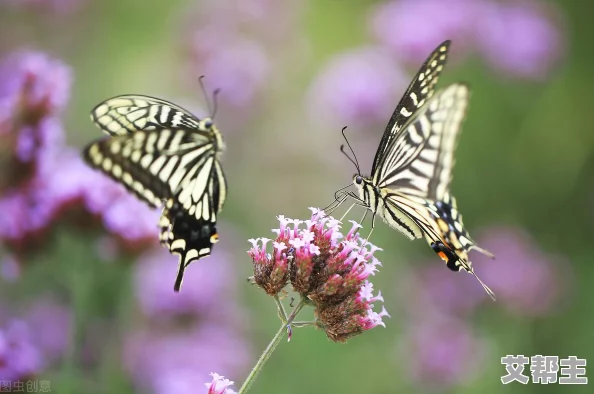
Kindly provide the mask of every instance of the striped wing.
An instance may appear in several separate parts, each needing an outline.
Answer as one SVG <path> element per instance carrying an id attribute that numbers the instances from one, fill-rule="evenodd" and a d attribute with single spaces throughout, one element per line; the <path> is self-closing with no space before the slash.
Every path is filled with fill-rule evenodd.
<path id="1" fill-rule="evenodd" d="M 387 125 L 381 140 L 373 162 L 372 170 L 372 174 L 376 172 L 378 168 L 382 166 L 386 157 L 390 152 L 390 147 L 392 140 L 398 136 L 401 130 L 415 115 L 419 109 L 423 107 L 427 100 L 433 96 L 435 88 L 447 59 L 449 47 L 451 42 L 448 40 L 439 45 L 430 55 L 426 60 L 413 79 L 393 113 L 390 120 Z"/>
<path id="2" fill-rule="evenodd" d="M 141 130 L 151 130 L 167 128 L 180 128 L 192 130 L 201 130 L 201 121 L 188 111 L 170 102 L 149 96 L 137 95 L 122 95 L 107 100 L 97 105 L 91 112 L 91 120 L 103 131 L 111 136 L 126 135 Z"/>
<path id="3" fill-rule="evenodd" d="M 481 281 L 475 273 L 468 255 L 469 250 L 475 249 L 492 258 L 494 257 L 491 253 L 477 246 L 471 238 L 463 223 L 462 217 L 457 208 L 455 198 L 447 192 L 442 200 L 435 202 L 414 196 L 409 196 L 393 190 L 385 194 L 383 201 L 385 205 L 383 215 L 384 219 L 390 226 L 399 230 L 412 239 L 424 237 L 432 248 L 446 263 L 447 267 L 453 271 L 463 269 L 474 276 L 492 299 L 495 299 L 495 295 L 491 289 Z"/>
<path id="4" fill-rule="evenodd" d="M 160 238 L 162 243 L 168 247 L 171 253 L 180 255 L 180 267 L 175 286 L 176 292 L 180 288 L 184 270 L 190 262 L 210 254 L 212 244 L 218 241 L 216 226 L 218 212 L 222 209 L 226 196 L 226 181 L 218 157 L 222 147 L 221 135 L 209 119 L 199 119 L 180 107 L 162 100 L 150 97 L 128 95 L 116 97 L 98 105 L 91 113 L 91 118 L 109 137 L 93 142 L 85 148 L 83 155 L 87 163 L 123 185 L 141 199 L 155 207 L 165 204 L 159 224 L 161 231 Z"/>
<path id="5" fill-rule="evenodd" d="M 372 175 L 373 183 L 379 187 L 393 189 L 411 196 L 416 196 L 437 201 L 442 199 L 448 191 L 454 162 L 454 153 L 457 140 L 468 104 L 469 90 L 465 84 L 453 84 L 442 90 L 437 92 L 415 116 L 402 132 L 391 141 L 381 164 Z"/>

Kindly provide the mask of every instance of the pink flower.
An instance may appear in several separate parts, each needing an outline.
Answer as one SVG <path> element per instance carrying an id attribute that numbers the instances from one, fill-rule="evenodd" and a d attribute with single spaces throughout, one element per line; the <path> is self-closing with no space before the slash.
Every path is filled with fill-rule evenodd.
<path id="1" fill-rule="evenodd" d="M 381 295 L 373 296 L 373 286 L 367 279 L 376 272 L 379 262 L 373 255 L 379 248 L 360 237 L 357 231 L 361 226 L 353 221 L 350 231 L 345 235 L 340 232 L 340 222 L 316 208 L 310 208 L 313 212 L 311 218 L 305 221 L 289 219 L 279 215 L 280 228 L 272 230 L 278 236 L 272 241 L 273 249 L 272 253 L 267 253 L 267 246 L 271 240 L 266 238 L 251 240 L 253 246 L 248 252 L 254 263 L 254 282 L 270 295 L 276 295 L 290 282 L 294 290 L 303 297 L 309 299 L 315 308 L 318 326 L 324 329 L 328 337 L 334 341 L 343 342 L 353 336 L 380 325 L 385 326 L 381 318 L 390 315 L 383 309 L 379 314 L 373 310 L 374 302 L 383 302 Z"/>
<path id="2" fill-rule="evenodd" d="M 224 378 L 224 376 L 219 375 L 216 373 L 212 373 L 210 374 L 213 378 L 211 383 L 205 383 L 205 385 L 208 389 L 208 394 L 235 394 L 237 393 L 233 390 L 228 387 L 235 383 L 234 382 Z"/>

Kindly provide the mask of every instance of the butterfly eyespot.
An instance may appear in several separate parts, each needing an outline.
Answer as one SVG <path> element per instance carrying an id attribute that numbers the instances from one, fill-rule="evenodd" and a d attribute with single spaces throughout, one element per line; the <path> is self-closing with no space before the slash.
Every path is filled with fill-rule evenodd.
<path id="1" fill-rule="evenodd" d="M 210 238 L 210 242 L 213 243 L 213 244 L 218 242 L 219 241 L 219 237 L 218 233 L 213 234 Z"/>

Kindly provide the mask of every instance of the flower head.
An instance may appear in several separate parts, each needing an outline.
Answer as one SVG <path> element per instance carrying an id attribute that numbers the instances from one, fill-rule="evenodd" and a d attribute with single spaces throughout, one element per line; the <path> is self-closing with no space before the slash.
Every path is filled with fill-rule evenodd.
<path id="1" fill-rule="evenodd" d="M 311 218 L 305 221 L 288 219 L 279 215 L 280 228 L 273 230 L 278 236 L 272 241 L 273 249 L 272 253 L 267 252 L 268 239 L 262 238 L 251 241 L 254 246 L 248 252 L 254 263 L 254 281 L 270 295 L 276 295 L 290 282 L 294 290 L 313 304 L 319 327 L 323 328 L 330 339 L 342 342 L 351 337 L 379 325 L 384 325 L 381 318 L 388 315 L 384 309 L 379 313 L 373 311 L 374 302 L 383 300 L 381 295 L 373 296 L 373 285 L 366 279 L 375 273 L 380 262 L 372 255 L 379 249 L 358 235 L 360 225 L 354 222 L 347 234 L 343 235 L 340 230 L 340 222 L 316 208 L 310 208 L 313 212 Z"/>
<path id="2" fill-rule="evenodd" d="M 216 373 L 211 373 L 212 378 L 212 382 L 209 383 L 205 383 L 205 385 L 208 389 L 208 394 L 235 394 L 237 393 L 233 390 L 228 387 L 235 383 L 234 382 L 224 378 L 224 376 L 219 375 Z"/>

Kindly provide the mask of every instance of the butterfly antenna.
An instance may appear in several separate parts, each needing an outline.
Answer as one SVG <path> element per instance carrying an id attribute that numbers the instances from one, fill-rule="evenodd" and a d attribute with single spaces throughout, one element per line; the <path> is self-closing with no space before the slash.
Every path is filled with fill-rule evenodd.
<path id="1" fill-rule="evenodd" d="M 493 301 L 496 301 L 496 297 L 494 292 L 475 274 L 474 270 L 470 270 L 472 271 L 467 271 L 469 272 L 476 278 L 486 292 Z"/>
<path id="2" fill-rule="evenodd" d="M 347 138 L 345 134 L 345 130 L 347 129 L 347 126 L 346 126 L 342 128 L 341 132 L 344 139 L 351 152 L 353 157 L 350 156 L 344 149 L 344 143 L 340 148 L 341 152 L 354 164 L 356 168 L 359 175 L 361 174 L 360 169 L 360 168 L 356 155 Z"/>
<path id="3" fill-rule="evenodd" d="M 203 80 L 205 76 L 203 75 L 202 74 L 199 78 L 199 82 L 200 84 L 201 90 L 205 98 L 206 103 L 208 112 L 210 114 L 214 113 L 213 112 L 213 106 L 209 99 Z"/>

